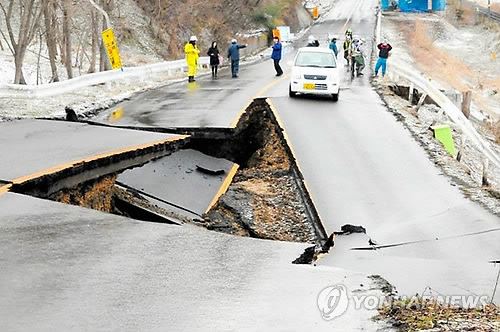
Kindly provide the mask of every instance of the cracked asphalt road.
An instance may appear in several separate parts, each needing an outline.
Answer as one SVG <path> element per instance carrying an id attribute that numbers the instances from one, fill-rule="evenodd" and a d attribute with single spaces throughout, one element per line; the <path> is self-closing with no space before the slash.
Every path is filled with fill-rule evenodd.
<path id="1" fill-rule="evenodd" d="M 303 97 L 291 100 L 287 95 L 288 78 L 274 79 L 270 61 L 241 69 L 242 80 L 231 81 L 225 78 L 219 82 L 200 80 L 198 90 L 188 90 L 185 84 L 152 91 L 149 95 L 159 96 L 163 93 L 175 93 L 179 101 L 173 106 L 164 107 L 158 102 L 149 115 L 154 114 L 152 125 L 164 126 L 230 126 L 239 109 L 254 96 L 269 96 L 282 122 L 318 211 L 328 232 L 337 231 L 344 224 L 361 225 L 367 229 L 366 237 L 337 237 L 337 247 L 319 263 L 326 266 L 340 266 L 369 273 L 379 273 L 408 293 L 420 292 L 427 286 L 435 285 L 440 292 L 459 293 L 492 293 L 497 267 L 487 262 L 500 258 L 500 219 L 467 199 L 429 160 L 423 149 L 386 109 L 381 99 L 372 89 L 367 77 L 371 69 L 365 68 L 366 76 L 351 82 L 345 78 L 338 104 L 325 99 Z M 369 50 L 375 26 L 375 0 L 339 1 L 333 11 L 309 31 L 324 44 L 328 34 L 335 33 L 342 35 L 346 26 L 350 26 L 357 35 L 367 40 Z M 141 112 L 141 99 L 123 103 L 124 115 L 117 123 L 138 124 Z M 417 241 L 417 243 L 373 251 L 351 251 L 356 247 L 368 247 L 369 237 L 381 245 Z M 225 86 L 215 93 L 210 87 Z M 284 63 L 294 54 L 290 50 Z M 101 114 L 101 120 L 106 118 L 107 114 Z"/>
<path id="2" fill-rule="evenodd" d="M 0 245 L 2 272 L 0 276 L 0 329 L 5 330 L 164 330 L 166 326 L 174 330 L 327 330 L 331 331 L 374 330 L 381 327 L 370 319 L 374 311 L 350 310 L 336 321 L 323 321 L 317 308 L 317 295 L 326 286 L 342 283 L 352 292 L 377 293 L 365 276 L 376 272 L 397 286 L 401 294 L 421 293 L 426 285 L 446 294 L 489 294 L 493 288 L 495 267 L 487 261 L 500 259 L 499 218 L 465 198 L 427 158 L 426 154 L 386 109 L 366 79 L 357 79 L 342 90 L 339 103 L 311 98 L 288 99 L 286 78 L 275 79 L 271 61 L 241 68 L 241 79 L 231 81 L 225 72 L 219 82 L 201 78 L 193 90 L 182 83 L 150 91 L 120 105 L 119 116 L 111 116 L 112 111 L 102 113 L 97 120 L 118 125 L 173 127 L 229 127 L 254 96 L 270 97 L 281 119 L 303 174 L 326 229 L 333 232 L 346 223 L 364 226 L 368 233 L 337 237 L 334 249 L 315 266 L 299 266 L 290 264 L 304 249 L 306 245 L 234 237 L 189 227 L 146 223 L 11 193 L 0 193 Z M 369 39 L 373 33 L 374 15 L 358 15 L 359 8 L 373 8 L 375 0 L 338 0 L 339 10 L 314 26 L 312 32 L 323 42 L 329 32 L 341 32 L 350 13 L 349 6 L 360 5 L 350 23 L 355 31 Z M 376 250 L 351 250 L 368 246 L 368 237 L 382 245 L 415 241 L 409 244 Z M 284 63 L 294 54 L 291 50 Z"/>

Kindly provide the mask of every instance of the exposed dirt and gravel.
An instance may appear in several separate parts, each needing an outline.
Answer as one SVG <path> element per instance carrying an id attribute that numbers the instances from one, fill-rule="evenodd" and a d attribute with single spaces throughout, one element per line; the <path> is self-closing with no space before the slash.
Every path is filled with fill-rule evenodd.
<path id="1" fill-rule="evenodd" d="M 429 289 L 429 293 L 407 297 L 399 297 L 395 288 L 386 280 L 377 275 L 369 276 L 378 285 L 385 295 L 384 301 L 378 309 L 380 314 L 373 319 L 384 321 L 391 325 L 399 331 L 442 332 L 447 331 L 460 332 L 464 331 L 495 332 L 500 330 L 500 308 L 497 306 L 488 302 L 485 297 L 474 299 L 477 305 L 472 305 L 468 307 L 453 305 L 457 299 L 436 294 Z"/>
<path id="2" fill-rule="evenodd" d="M 48 198 L 62 203 L 75 205 L 93 209 L 100 211 L 109 213 L 113 211 L 112 197 L 113 189 L 116 179 L 116 175 L 112 174 L 100 178 L 96 180 L 83 183 L 74 188 L 64 189 L 53 194 Z"/>
<path id="3" fill-rule="evenodd" d="M 418 298 L 407 300 L 395 300 L 379 310 L 380 314 L 379 318 L 386 319 L 394 326 L 403 331 L 425 331 L 430 332 L 453 331 L 457 332 L 468 331 L 494 332 L 500 330 L 500 308 L 494 305 L 487 305 L 481 308 L 468 309 L 446 305 L 434 300 Z"/>
<path id="4" fill-rule="evenodd" d="M 292 162 L 277 132 L 278 127 L 269 120 L 263 123 L 262 132 L 258 135 L 266 138 L 264 144 L 252 154 L 245 167 L 241 169 L 235 177 L 229 189 L 221 198 L 218 203 L 207 215 L 203 223 L 207 228 L 232 234 L 277 240 L 314 243 L 316 239 L 315 233 L 307 214 L 296 181 L 291 170 Z"/>

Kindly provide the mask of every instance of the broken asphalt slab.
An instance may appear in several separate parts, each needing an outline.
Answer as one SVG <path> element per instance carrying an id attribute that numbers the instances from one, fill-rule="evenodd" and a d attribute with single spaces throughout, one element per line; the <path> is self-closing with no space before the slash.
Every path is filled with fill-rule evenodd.
<path id="1" fill-rule="evenodd" d="M 178 151 L 172 154 L 150 162 L 143 166 L 127 170 L 118 176 L 118 184 L 139 192 L 146 199 L 163 208 L 185 216 L 189 218 L 197 217 L 199 218 L 211 208 L 229 185 L 238 168 L 238 165 L 225 159 L 212 157 L 192 149 Z"/>
<path id="2" fill-rule="evenodd" d="M 332 321 L 322 320 L 316 297 L 325 287 L 343 282 L 351 293 L 381 295 L 380 288 L 370 279 L 360 274 L 329 267 L 298 266 L 291 263 L 308 245 L 238 237 L 212 232 L 190 225 L 179 226 L 142 222 L 78 207 L 12 193 L 5 193 L 0 198 L 0 259 L 2 266 L 0 277 L 0 313 L 2 330 L 165 330 L 305 330 L 344 331 L 358 329 L 374 330 L 380 328 L 382 322 L 374 322 L 371 318 L 377 311 L 348 309 L 344 315 Z"/>
<path id="3" fill-rule="evenodd" d="M 0 154 L 4 161 L 0 166 L 0 180 L 7 182 L 20 183 L 41 176 L 57 172 L 84 163 L 136 150 L 152 147 L 185 138 L 181 135 L 173 135 L 93 126 L 86 124 L 60 121 L 40 120 L 19 120 L 0 123 Z"/>

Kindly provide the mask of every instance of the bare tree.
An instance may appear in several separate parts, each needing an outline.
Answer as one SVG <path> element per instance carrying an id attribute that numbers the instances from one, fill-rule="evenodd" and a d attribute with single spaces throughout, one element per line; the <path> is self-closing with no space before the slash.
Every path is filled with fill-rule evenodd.
<path id="1" fill-rule="evenodd" d="M 22 70 L 25 54 L 27 49 L 34 37 L 39 25 L 43 11 L 41 1 L 37 0 L 9 0 L 7 8 L 0 2 L 0 7 L 4 15 L 8 34 L 9 36 L 15 61 L 15 73 L 14 84 L 26 84 L 26 82 Z M 12 27 L 12 17 L 14 5 L 17 1 L 19 5 L 19 9 L 20 25 L 17 38 L 15 37 L 13 28 Z"/>
<path id="2" fill-rule="evenodd" d="M 100 71 L 105 71 L 110 70 L 110 63 L 109 63 L 105 48 L 101 37 L 100 52 Z M 101 2 L 101 6 L 108 14 L 111 10 L 112 6 L 112 0 L 102 0 Z M 104 30 L 108 28 L 106 24 L 106 20 L 103 18 L 102 30 Z"/>
<path id="3" fill-rule="evenodd" d="M 13 55 L 14 53 L 14 51 L 11 46 L 8 39 L 7 38 L 2 30 L 0 30 L 0 34 L 5 42 L 7 46 L 11 52 Z M 3 50 L 3 47 L 2 48 Z"/>
<path id="4" fill-rule="evenodd" d="M 71 0 L 62 0 L 63 16 L 63 32 L 64 42 L 65 56 L 64 63 L 66 68 L 68 79 L 73 78 L 72 61 L 72 51 L 71 26 L 72 4 Z"/>
<path id="5" fill-rule="evenodd" d="M 43 0 L 44 21 L 45 25 L 46 35 L 46 41 L 51 69 L 52 77 L 50 81 L 55 82 L 59 81 L 58 73 L 56 63 L 57 52 L 56 29 L 57 25 L 56 10 L 56 5 L 54 0 Z"/>
<path id="6" fill-rule="evenodd" d="M 99 27 L 98 29 L 99 21 L 99 16 L 96 10 L 92 9 L 90 15 L 91 13 L 91 27 L 92 31 L 91 38 L 91 51 L 90 66 L 88 72 L 93 74 L 96 70 L 97 53 L 99 48 Z"/>
<path id="7" fill-rule="evenodd" d="M 40 68 L 40 62 L 42 50 L 43 36 L 43 34 L 41 30 L 39 33 L 39 47 L 37 57 L 37 76 L 36 83 L 37 85 L 41 84 L 43 78 L 42 77 L 41 71 Z"/>

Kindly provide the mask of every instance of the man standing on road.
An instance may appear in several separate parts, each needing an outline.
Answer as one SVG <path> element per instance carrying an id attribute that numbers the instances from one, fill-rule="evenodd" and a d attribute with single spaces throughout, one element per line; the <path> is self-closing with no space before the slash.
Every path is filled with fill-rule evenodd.
<path id="1" fill-rule="evenodd" d="M 375 77 L 377 77 L 379 69 L 382 68 L 382 76 L 385 76 L 387 64 L 387 60 L 390 54 L 388 53 L 392 50 L 392 46 L 385 40 L 383 42 L 377 45 L 377 47 L 379 50 L 379 56 L 376 64 L 375 71 Z"/>
<path id="2" fill-rule="evenodd" d="M 197 42 L 197 37 L 195 36 L 191 36 L 188 43 L 186 44 L 184 49 L 188 68 L 188 82 L 194 82 L 195 80 L 194 78 L 196 74 L 197 69 L 200 50 L 198 48 L 196 44 Z"/>
<path id="3" fill-rule="evenodd" d="M 248 46 L 246 44 L 242 45 L 238 44 L 236 39 L 232 39 L 231 44 L 228 50 L 228 58 L 229 58 L 231 62 L 231 66 L 232 78 L 237 78 L 238 76 L 239 68 L 240 54 L 239 50 Z"/>
<path id="4" fill-rule="evenodd" d="M 274 37 L 273 39 L 274 43 L 272 47 L 272 49 L 273 49 L 271 58 L 273 59 L 274 63 L 274 67 L 276 71 L 276 76 L 281 76 L 283 73 L 283 71 L 279 64 L 280 61 L 282 56 L 282 45 L 280 42 L 278 37 Z"/>
<path id="5" fill-rule="evenodd" d="M 362 76 L 363 74 L 362 72 L 365 67 L 365 57 L 363 43 L 364 45 L 364 40 L 363 40 L 358 37 L 353 37 L 353 47 L 352 54 L 356 68 L 356 75 L 358 76 Z"/>

